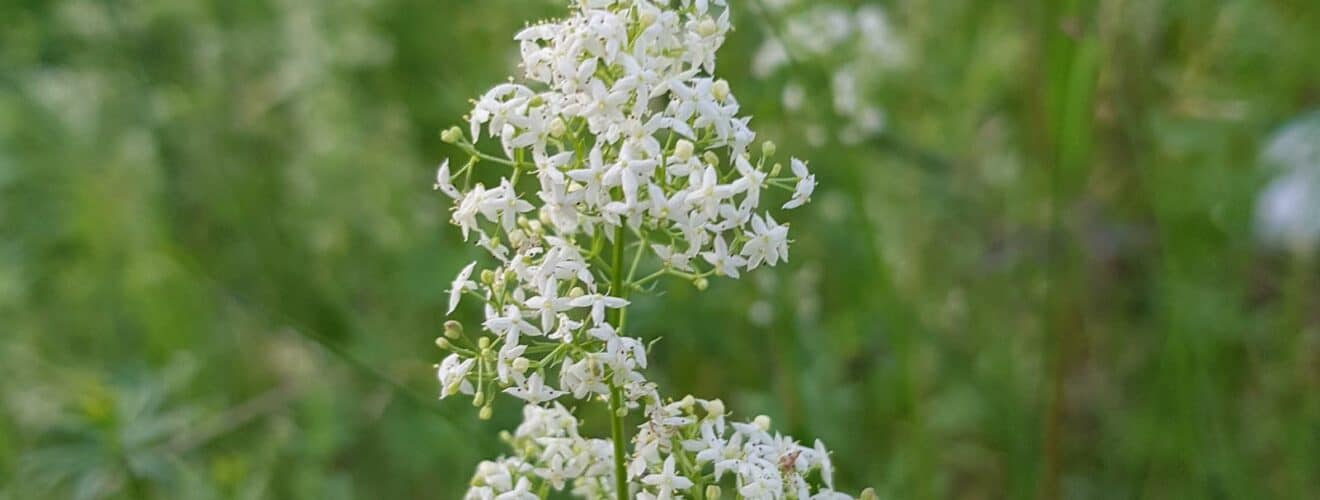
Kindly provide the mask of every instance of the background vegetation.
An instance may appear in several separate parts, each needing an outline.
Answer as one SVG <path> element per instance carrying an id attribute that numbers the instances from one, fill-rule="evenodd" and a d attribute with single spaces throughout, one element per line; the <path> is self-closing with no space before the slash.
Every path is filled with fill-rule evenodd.
<path id="1" fill-rule="evenodd" d="M 722 397 L 741 415 L 767 414 L 793 435 L 830 442 L 844 486 L 875 486 L 884 498 L 1320 498 L 1320 281 L 1314 253 L 1274 250 L 1253 240 L 1253 206 L 1269 176 L 1257 164 L 1269 135 L 1320 103 L 1320 4 L 1303 0 L 985 2 L 976 0 L 882 1 L 911 61 L 880 80 L 870 98 L 888 113 L 885 135 L 856 145 L 804 140 L 799 119 L 781 110 L 780 81 L 749 77 L 752 53 L 783 19 L 757 14 L 756 2 L 732 1 L 738 31 L 721 55 L 721 69 L 761 133 L 782 151 L 810 159 L 821 180 L 815 203 L 791 219 L 797 243 L 790 264 L 697 294 L 687 283 L 670 283 L 661 297 L 641 301 L 631 318 L 644 338 L 659 338 L 650 372 L 669 392 Z M 501 452 L 497 432 L 517 422 L 515 405 L 500 406 L 489 423 L 460 401 L 438 402 L 432 370 L 448 281 L 474 254 L 445 223 L 447 203 L 430 190 L 434 164 L 448 153 L 437 132 L 459 120 L 471 98 L 510 73 L 516 49 L 510 37 L 524 22 L 562 12 L 558 2 L 502 0 L 2 0 L 0 28 L 0 498 L 457 498 L 477 460 Z M 806 59 L 792 76 L 827 88 L 831 63 Z"/>

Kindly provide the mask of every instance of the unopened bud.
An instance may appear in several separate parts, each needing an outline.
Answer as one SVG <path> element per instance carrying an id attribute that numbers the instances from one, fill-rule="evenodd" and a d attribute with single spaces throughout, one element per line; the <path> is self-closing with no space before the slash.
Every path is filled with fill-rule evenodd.
<path id="1" fill-rule="evenodd" d="M 444 337 L 438 337 L 435 342 L 437 347 L 442 350 L 449 350 L 451 346 L 449 340 Z"/>
<path id="2" fill-rule="evenodd" d="M 783 168 L 782 163 L 775 163 L 772 167 L 770 174 L 771 177 L 775 177 L 779 175 Z"/>
<path id="3" fill-rule="evenodd" d="M 519 357 L 514 360 L 512 364 L 514 370 L 521 373 L 526 371 L 529 367 L 530 361 L 526 358 Z"/>
<path id="4" fill-rule="evenodd" d="M 638 20 L 642 27 L 649 27 L 656 21 L 657 17 L 655 12 L 651 10 L 642 10 L 638 16 Z"/>
<path id="5" fill-rule="evenodd" d="M 478 346 L 483 352 L 489 349 L 491 342 L 490 337 L 481 337 L 478 341 Z"/>
<path id="6" fill-rule="evenodd" d="M 484 406 L 479 410 L 478 417 L 481 420 L 490 420 L 493 415 L 493 409 L 489 406 Z"/>
<path id="7" fill-rule="evenodd" d="M 714 20 L 708 17 L 707 17 L 698 23 L 697 32 L 701 37 L 708 37 L 715 34 L 718 30 L 718 26 Z"/>
<path id="8" fill-rule="evenodd" d="M 463 328 L 462 324 L 454 320 L 449 320 L 444 323 L 444 335 L 450 339 L 457 339 L 461 337 L 463 333 Z"/>
<path id="9" fill-rule="evenodd" d="M 460 141 L 463 137 L 461 129 L 457 125 L 441 132 L 441 138 L 443 142 L 452 144 Z"/>
<path id="10" fill-rule="evenodd" d="M 627 415 L 628 411 L 626 408 L 620 407 L 615 411 L 615 415 L 620 418 L 628 416 Z"/>
<path id="11" fill-rule="evenodd" d="M 708 288 L 709 284 L 708 280 L 703 277 L 694 280 L 693 283 L 696 288 L 700 291 L 704 291 Z"/>
<path id="12" fill-rule="evenodd" d="M 516 229 L 509 234 L 509 238 L 510 244 L 514 247 L 520 247 L 522 243 L 525 239 L 525 233 L 520 229 Z"/>
<path id="13" fill-rule="evenodd" d="M 718 168 L 720 165 L 720 159 L 718 155 L 711 151 L 708 151 L 703 154 L 703 159 L 708 165 L 713 166 Z"/>
<path id="14" fill-rule="evenodd" d="M 708 485 L 705 490 L 705 496 L 706 500 L 719 500 L 722 495 L 722 490 L 720 486 L 716 485 Z"/>
<path id="15" fill-rule="evenodd" d="M 772 141 L 765 141 L 762 145 L 762 153 L 764 157 L 773 157 L 777 151 L 777 145 Z"/>
<path id="16" fill-rule="evenodd" d="M 715 81 L 712 87 L 712 94 L 718 102 L 723 102 L 728 98 L 730 91 L 729 85 L 727 81 L 723 79 Z"/>
<path id="17" fill-rule="evenodd" d="M 484 403 L 485 399 L 484 396 L 485 396 L 484 392 L 477 392 L 474 397 L 472 403 L 474 407 L 481 407 Z"/>
<path id="18" fill-rule="evenodd" d="M 680 139 L 675 146 L 674 156 L 681 161 L 686 161 L 691 158 L 694 152 L 694 144 L 686 139 Z"/>
<path id="19" fill-rule="evenodd" d="M 867 488 L 859 495 L 858 500 L 878 500 L 878 497 L 874 489 L 875 488 Z"/>
<path id="20" fill-rule="evenodd" d="M 706 405 L 706 409 L 710 415 L 714 415 L 717 416 L 725 414 L 725 408 L 723 402 L 719 399 L 709 401 Z"/>
<path id="21" fill-rule="evenodd" d="M 771 424 L 771 420 L 768 416 L 764 415 L 759 415 L 754 418 L 753 422 L 757 427 L 763 431 L 769 431 Z"/>
<path id="22" fill-rule="evenodd" d="M 574 299 L 582 297 L 585 293 L 584 289 L 580 287 L 575 286 L 569 290 L 568 295 L 569 299 Z"/>
<path id="23" fill-rule="evenodd" d="M 480 275 L 480 281 L 484 284 L 489 285 L 494 282 L 495 275 L 493 271 L 489 269 L 483 269 Z"/>

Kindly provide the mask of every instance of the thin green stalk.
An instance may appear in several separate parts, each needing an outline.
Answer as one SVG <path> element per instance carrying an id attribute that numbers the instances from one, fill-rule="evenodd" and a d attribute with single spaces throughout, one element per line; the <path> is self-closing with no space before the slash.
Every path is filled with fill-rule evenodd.
<path id="1" fill-rule="evenodd" d="M 614 451 L 614 466 L 617 500 L 627 500 L 628 494 L 625 461 L 624 409 L 621 390 L 611 378 L 609 385 L 610 390 L 609 409 L 611 424 L 611 435 Z M 610 294 L 625 298 L 627 294 L 623 284 L 624 276 L 623 261 L 626 233 L 621 225 L 616 231 L 612 254 Z M 622 335 L 623 323 L 626 317 L 624 308 L 613 310 L 614 322 L 619 334 Z"/>

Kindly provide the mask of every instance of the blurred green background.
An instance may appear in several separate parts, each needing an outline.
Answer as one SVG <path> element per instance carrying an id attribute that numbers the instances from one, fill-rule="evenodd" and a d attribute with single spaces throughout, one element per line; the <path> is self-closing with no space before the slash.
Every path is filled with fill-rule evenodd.
<path id="1" fill-rule="evenodd" d="M 787 111 L 780 96 L 786 77 L 807 83 L 806 109 L 830 123 L 829 77 L 840 62 L 807 57 L 766 80 L 750 76 L 753 55 L 793 11 L 759 11 L 757 2 L 731 0 L 738 30 L 725 46 L 720 67 L 759 132 L 786 153 L 810 159 L 821 181 L 814 203 L 790 218 L 796 240 L 790 264 L 737 281 L 719 280 L 704 294 L 681 282 L 636 304 L 634 332 L 658 342 L 649 374 L 669 393 L 721 397 L 740 415 L 769 414 L 783 431 L 831 444 L 840 482 L 852 492 L 871 485 L 889 499 L 1320 498 L 1320 273 L 1314 252 L 1258 244 L 1253 212 L 1269 174 L 1259 166 L 1263 145 L 1284 125 L 1320 105 L 1320 4 L 1309 0 L 1174 0 L 1050 1 L 911 0 L 831 3 L 881 5 L 905 47 L 907 63 L 868 82 L 867 99 L 886 113 L 885 132 L 853 145 L 804 137 L 805 118 Z M 515 70 L 517 48 L 511 37 L 525 22 L 563 13 L 562 2 L 500 0 L 0 0 L 0 499 L 85 498 L 458 498 L 477 461 L 501 453 L 498 431 L 516 425 L 518 408 L 506 400 L 487 423 L 463 400 L 436 401 L 432 365 L 448 280 L 477 254 L 446 224 L 448 203 L 431 191 L 434 164 L 450 153 L 437 132 L 461 120 L 470 99 Z"/>

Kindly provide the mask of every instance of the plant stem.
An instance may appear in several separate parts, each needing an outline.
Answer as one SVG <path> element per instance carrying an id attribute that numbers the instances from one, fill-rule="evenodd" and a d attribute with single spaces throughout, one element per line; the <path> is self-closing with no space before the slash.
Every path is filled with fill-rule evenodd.
<path id="1" fill-rule="evenodd" d="M 612 378 L 609 383 L 610 394 L 609 409 L 611 424 L 611 434 L 614 452 L 614 465 L 616 493 L 618 500 L 628 500 L 628 493 L 625 463 L 624 408 L 621 389 Z M 626 299 L 627 293 L 623 285 L 624 273 L 622 261 L 625 247 L 626 233 L 622 225 L 616 231 L 612 253 L 610 294 Z M 626 308 L 620 308 L 613 311 L 613 320 L 618 334 L 623 335 Z"/>

